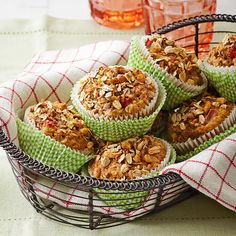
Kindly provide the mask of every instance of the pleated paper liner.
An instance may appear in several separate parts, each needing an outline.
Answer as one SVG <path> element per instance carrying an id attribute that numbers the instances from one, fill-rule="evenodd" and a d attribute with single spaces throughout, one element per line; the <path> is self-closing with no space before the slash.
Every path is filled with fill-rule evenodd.
<path id="1" fill-rule="evenodd" d="M 236 66 L 224 67 L 217 67 L 210 65 L 205 59 L 202 63 L 198 63 L 200 68 L 204 73 L 212 85 L 217 91 L 220 95 L 224 97 L 228 100 L 232 102 L 236 102 Z"/>
<path id="2" fill-rule="evenodd" d="M 208 148 L 212 145 L 221 141 L 226 138 L 232 134 L 236 132 L 236 125 L 235 123 L 232 127 L 227 130 L 224 131 L 224 132 L 217 135 L 216 135 L 208 140 L 200 144 L 200 145 L 190 152 L 187 153 L 183 155 L 177 155 L 176 160 L 178 162 L 184 161 L 194 156 Z"/>
<path id="3" fill-rule="evenodd" d="M 202 143 L 215 136 L 223 132 L 233 126 L 236 122 L 236 106 L 234 106 L 229 116 L 225 118 L 225 120 L 215 128 L 208 132 L 204 134 L 197 138 L 193 139 L 189 139 L 185 142 L 178 143 L 172 143 L 173 147 L 176 149 L 177 153 L 186 153 L 191 151 L 197 147 Z"/>
<path id="4" fill-rule="evenodd" d="M 161 109 L 164 104 L 166 97 L 166 93 L 164 88 L 161 82 L 159 81 L 156 82 L 158 87 L 158 96 L 156 104 L 150 107 L 146 110 L 147 114 L 152 110 L 151 114 L 141 117 L 137 117 L 120 120 L 112 120 L 107 118 L 95 117 L 90 114 L 83 108 L 78 101 L 78 97 L 77 93 L 80 85 L 78 81 L 75 85 L 72 90 L 71 97 L 72 103 L 87 125 L 94 134 L 98 137 L 104 140 L 116 142 L 116 141 L 120 141 L 131 137 L 144 135 L 151 127 L 157 115 Z"/>
<path id="5" fill-rule="evenodd" d="M 47 165 L 63 171 L 75 173 L 79 171 L 83 165 L 92 159 L 92 155 L 86 155 L 78 151 L 72 149 L 62 144 L 48 136 L 42 133 L 41 131 L 22 121 L 18 117 L 17 122 L 17 127 L 19 143 L 22 150 L 33 158 Z"/>
<path id="6" fill-rule="evenodd" d="M 98 197 L 102 200 L 103 200 L 106 205 L 118 208 L 127 210 L 137 208 L 141 206 L 148 198 L 148 197 L 152 198 L 153 197 L 149 195 L 150 191 L 136 191 L 134 190 L 130 191 L 124 190 L 126 191 L 118 190 L 107 190 L 98 188 L 94 188 L 94 190 L 97 194 Z M 162 169 L 166 166 L 174 163 L 176 159 L 176 153 L 173 147 L 169 144 L 163 140 L 168 146 L 168 151 L 166 157 L 156 169 L 151 172 L 146 176 L 139 179 L 145 179 L 157 176 Z M 88 170 L 87 168 L 83 167 L 82 170 L 82 174 L 85 175 L 89 175 Z"/>
<path id="7" fill-rule="evenodd" d="M 202 86 L 198 86 L 190 85 L 184 83 L 173 76 L 167 73 L 166 71 L 159 67 L 151 57 L 145 45 L 145 37 L 133 37 L 131 43 L 131 47 L 129 56 L 128 65 L 132 66 L 147 72 L 148 73 L 153 76 L 156 80 L 160 80 L 163 84 L 166 90 L 167 94 L 167 98 L 163 107 L 163 109 L 167 110 L 171 110 L 184 102 L 201 93 L 206 89 L 207 85 L 207 80 L 202 73 L 203 82 L 204 82 Z"/>

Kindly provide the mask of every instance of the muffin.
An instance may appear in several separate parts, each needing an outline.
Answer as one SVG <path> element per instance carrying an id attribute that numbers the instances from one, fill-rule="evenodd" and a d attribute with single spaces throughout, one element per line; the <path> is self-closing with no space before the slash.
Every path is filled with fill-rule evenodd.
<path id="1" fill-rule="evenodd" d="M 37 104 L 26 109 L 24 117 L 24 122 L 18 120 L 18 128 L 20 145 L 25 152 L 43 163 L 65 171 L 75 172 L 79 170 L 83 164 L 89 161 L 92 157 L 96 143 L 94 138 L 79 114 L 74 110 L 72 106 L 68 106 L 64 103 L 45 101 Z"/>
<path id="2" fill-rule="evenodd" d="M 168 122 L 167 135 L 168 140 L 171 142 L 176 149 L 178 154 L 184 154 L 194 149 L 204 142 L 218 134 L 223 132 L 228 129 L 235 124 L 236 120 L 236 105 L 222 97 L 217 97 L 209 94 L 205 94 L 199 99 L 194 99 L 189 103 L 185 103 L 170 114 Z"/>
<path id="3" fill-rule="evenodd" d="M 203 92 L 207 85 L 207 80 L 204 75 L 198 67 L 197 58 L 194 54 L 187 53 L 184 48 L 177 46 L 173 40 L 170 40 L 163 36 L 155 34 L 147 36 L 133 38 L 131 44 L 131 50 L 128 64 L 143 70 L 154 76 L 157 80 L 161 80 L 167 92 L 167 98 L 163 108 L 169 110 L 174 108 L 189 99 Z"/>
<path id="4" fill-rule="evenodd" d="M 153 35 L 155 36 L 148 37 L 146 41 L 145 40 L 145 45 L 151 57 L 156 64 L 162 69 L 166 71 L 166 72 L 182 82 L 190 85 L 199 86 L 203 85 L 203 79 L 201 75 L 201 70 L 198 68 L 197 61 L 198 60 L 195 54 L 191 53 L 187 53 L 185 49 L 181 47 L 177 46 L 173 40 L 169 40 L 163 36 L 157 36 Z"/>
<path id="5" fill-rule="evenodd" d="M 138 137 L 128 139 L 118 143 L 108 145 L 103 148 L 96 157 L 97 158 L 93 159 L 89 166 L 89 174 L 93 177 L 101 179 L 116 180 L 130 180 L 142 178 L 149 176 L 158 172 L 169 162 L 170 158 L 170 145 L 165 141 L 152 136 L 147 135 L 140 138 Z"/>
<path id="6" fill-rule="evenodd" d="M 133 136 L 146 134 L 145 133 L 149 130 L 164 102 L 165 98 L 165 92 L 160 82 L 158 83 L 147 74 L 137 69 L 124 66 L 110 66 L 106 67 L 102 67 L 95 71 L 87 75 L 76 83 L 72 91 L 71 98 L 74 105 L 78 112 L 80 113 L 87 125 L 95 135 L 102 139 L 110 141 L 119 141 Z"/>
<path id="7" fill-rule="evenodd" d="M 200 65 L 201 69 L 205 74 L 214 88 L 218 91 L 219 94 L 227 99 L 232 102 L 236 102 L 236 44 L 236 35 L 231 35 L 229 34 L 224 37 L 223 41 L 216 46 L 212 48 L 203 61 Z"/>
<path id="8" fill-rule="evenodd" d="M 90 176 L 101 179 L 108 180 L 120 181 L 140 179 L 152 177 L 158 174 L 161 169 L 165 167 L 169 163 L 173 163 L 175 160 L 175 152 L 167 142 L 153 136 L 147 136 L 131 138 L 118 143 L 107 144 L 90 163 L 88 168 L 88 172 Z M 149 194 L 149 191 L 132 191 L 111 190 L 95 189 L 101 199 L 108 205 L 128 209 L 140 206 Z"/>

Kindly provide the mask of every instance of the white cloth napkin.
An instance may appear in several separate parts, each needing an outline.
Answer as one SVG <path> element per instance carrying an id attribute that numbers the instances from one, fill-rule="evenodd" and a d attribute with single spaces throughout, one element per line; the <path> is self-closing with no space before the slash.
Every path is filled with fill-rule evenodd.
<path id="1" fill-rule="evenodd" d="M 129 43 L 124 41 L 107 41 L 85 46 L 77 49 L 44 52 L 37 55 L 33 58 L 31 63 L 27 65 L 22 73 L 18 75 L 15 79 L 0 85 L 0 124 L 11 140 L 18 144 L 15 118 L 19 110 L 25 109 L 29 106 L 38 102 L 42 99 L 54 100 L 68 102 L 71 88 L 75 82 L 85 74 L 92 70 L 105 65 L 126 64 L 129 50 Z M 170 171 L 178 173 L 183 179 L 183 185 L 188 184 L 232 210 L 236 211 L 236 133 L 214 145 L 188 160 L 184 162 L 172 165 L 164 169 L 162 173 L 166 173 Z M 34 188 L 37 195 L 45 199 L 52 200 L 65 207 L 86 210 L 86 207 L 81 207 L 81 203 L 87 205 L 87 201 L 82 199 L 87 196 L 78 189 L 65 187 L 58 182 L 42 178 L 38 178 Z M 116 213 L 118 217 L 127 217 L 127 213 L 123 214 L 121 210 L 106 206 L 108 207 L 98 207 L 93 210 L 108 213 Z M 131 211 L 128 213 L 130 217 L 138 213 L 143 214 L 151 210 L 153 206 L 149 202 L 149 206 L 145 206 L 141 209 Z M 154 200 L 157 195 L 158 189 L 154 189 L 152 192 Z M 81 199 L 75 196 L 81 196 Z M 42 186 L 45 185 L 50 187 Z"/>

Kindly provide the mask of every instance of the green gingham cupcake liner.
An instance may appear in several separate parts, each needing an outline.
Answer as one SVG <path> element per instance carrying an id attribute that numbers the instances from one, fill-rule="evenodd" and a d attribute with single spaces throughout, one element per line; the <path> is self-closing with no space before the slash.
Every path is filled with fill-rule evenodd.
<path id="1" fill-rule="evenodd" d="M 203 62 L 199 64 L 200 69 L 201 69 L 208 79 L 212 85 L 217 91 L 220 95 L 224 97 L 228 100 L 232 102 L 236 102 L 236 68 L 235 66 L 225 67 L 216 67 L 211 65 L 205 60 L 203 60 Z"/>
<path id="2" fill-rule="evenodd" d="M 184 102 L 201 93 L 206 89 L 207 85 L 207 80 L 203 73 L 202 75 L 204 82 L 202 86 L 198 86 L 188 85 L 175 78 L 175 77 L 169 74 L 164 70 L 157 65 L 150 56 L 147 49 L 145 47 L 145 37 L 136 36 L 132 38 L 130 52 L 129 56 L 128 65 L 132 66 L 147 72 L 148 73 L 153 76 L 156 80 L 160 80 L 163 84 L 166 90 L 167 94 L 167 98 L 163 107 L 163 109 L 167 110 L 171 110 Z"/>
<path id="3" fill-rule="evenodd" d="M 225 118 L 225 119 L 223 122 L 213 129 L 197 138 L 193 139 L 189 139 L 185 142 L 178 143 L 172 143 L 173 146 L 177 152 L 178 153 L 183 153 L 181 154 L 187 153 L 193 150 L 200 145 L 212 137 L 223 132 L 233 126 L 236 122 L 236 106 L 234 106 L 229 116 Z"/>
<path id="4" fill-rule="evenodd" d="M 22 150 L 33 158 L 47 165 L 63 171 L 74 173 L 78 172 L 85 163 L 92 159 L 92 155 L 86 155 L 78 151 L 72 149 L 62 144 L 48 136 L 47 136 L 40 131 L 28 124 L 22 121 L 18 117 L 17 122 L 17 128 L 19 143 Z"/>
<path id="5" fill-rule="evenodd" d="M 78 81 L 73 88 L 71 93 L 71 97 L 72 103 L 75 108 L 81 116 L 86 124 L 93 133 L 95 135 L 103 140 L 116 142 L 136 136 L 141 136 L 147 133 L 150 129 L 157 115 L 161 109 L 164 104 L 166 97 L 166 93 L 164 87 L 160 81 L 156 81 L 158 88 L 158 93 L 157 102 L 154 106 L 154 111 L 149 115 L 143 116 L 145 117 L 122 119 L 124 120 L 111 120 L 107 118 L 93 117 L 88 114 L 83 107 L 79 105 L 77 93 L 78 93 L 80 85 Z"/>
<path id="6" fill-rule="evenodd" d="M 208 148 L 212 145 L 226 138 L 232 134 L 236 132 L 236 125 L 235 123 L 232 127 L 217 135 L 216 135 L 213 137 L 202 143 L 193 150 L 183 155 L 177 155 L 176 160 L 176 162 L 181 162 L 186 160 L 194 156 Z"/>
<path id="7" fill-rule="evenodd" d="M 133 190 L 131 191 L 111 190 L 107 190 L 99 188 L 94 188 L 94 190 L 97 194 L 97 195 L 106 205 L 114 207 L 121 209 L 128 210 L 140 207 L 148 198 L 150 195 L 150 191 L 138 191 Z M 160 171 L 165 167 L 168 165 L 175 163 L 176 159 L 176 153 L 173 147 L 170 144 L 170 155 L 167 161 L 161 168 L 160 167 L 158 171 L 152 171 L 152 174 L 139 179 L 147 179 L 153 177 L 158 176 Z M 82 169 L 82 175 L 88 175 L 88 169 L 84 167 Z"/>

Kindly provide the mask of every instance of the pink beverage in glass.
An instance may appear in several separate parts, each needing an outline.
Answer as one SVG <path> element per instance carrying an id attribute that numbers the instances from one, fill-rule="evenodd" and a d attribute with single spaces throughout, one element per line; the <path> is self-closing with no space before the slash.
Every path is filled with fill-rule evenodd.
<path id="1" fill-rule="evenodd" d="M 144 21 L 143 15 L 142 0 L 89 0 L 91 12 L 92 17 L 100 24 L 110 27 L 114 28 L 123 29 L 134 28 L 142 25 Z"/>
<path id="2" fill-rule="evenodd" d="M 216 0 L 143 0 L 144 8 L 145 29 L 145 33 L 149 34 L 150 33 L 155 31 L 159 28 L 172 22 L 182 20 L 182 19 L 201 15 L 212 14 L 216 13 Z M 168 37 L 175 40 L 195 33 L 195 29 L 194 26 L 188 26 L 181 29 L 176 30 L 167 34 L 167 38 Z M 212 33 L 206 33 L 199 36 L 199 52 L 205 52 L 209 47 L 208 43 L 211 42 L 213 36 Z M 177 41 L 178 44 L 185 47 L 189 51 L 193 51 L 194 36 L 190 36 L 190 37 Z M 213 23 L 205 23 L 199 25 L 199 33 L 208 32 L 213 31 Z"/>

